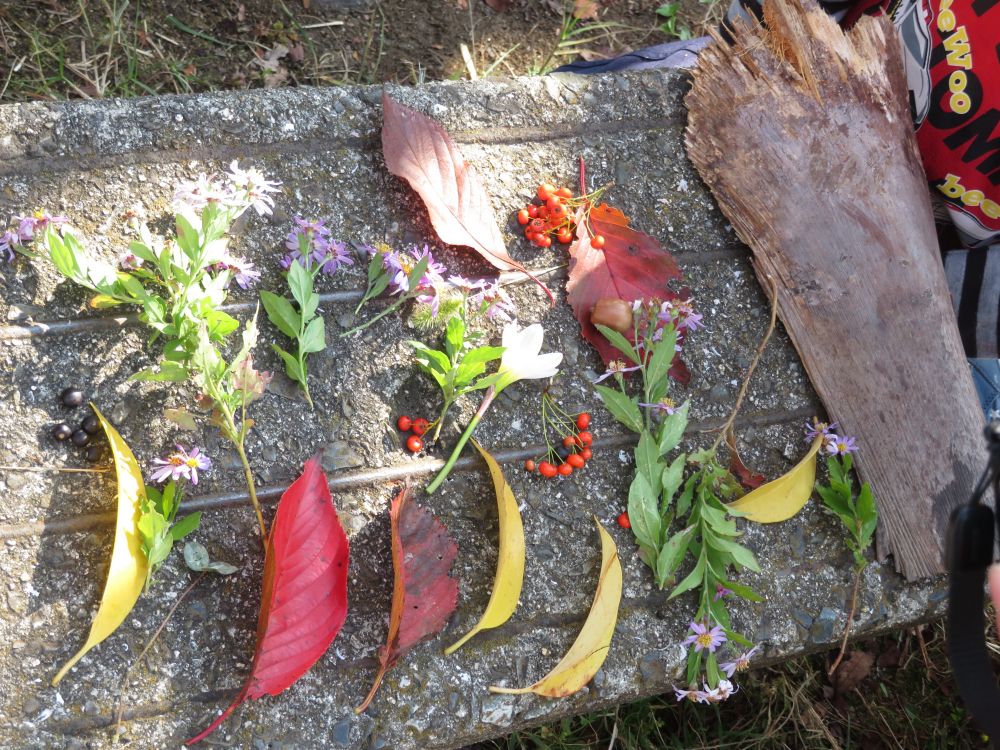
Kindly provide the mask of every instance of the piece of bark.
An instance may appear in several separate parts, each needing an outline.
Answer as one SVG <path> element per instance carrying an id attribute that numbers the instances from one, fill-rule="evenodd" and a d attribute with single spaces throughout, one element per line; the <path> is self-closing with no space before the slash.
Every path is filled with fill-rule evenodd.
<path id="1" fill-rule="evenodd" d="M 689 156 L 741 238 L 751 247 L 758 279 L 775 278 L 781 318 L 827 411 L 844 433 L 858 436 L 857 465 L 864 480 L 870 481 L 897 568 L 910 580 L 941 572 L 944 534 L 951 509 L 966 499 L 986 457 L 982 435 L 983 419 L 961 343 L 940 258 L 927 185 L 913 134 L 901 48 L 888 17 L 866 17 L 846 33 L 811 0 L 767 0 L 764 4 L 765 25 L 739 24 L 730 45 L 718 39 L 701 53 L 686 100 L 690 115 L 686 138 Z"/>

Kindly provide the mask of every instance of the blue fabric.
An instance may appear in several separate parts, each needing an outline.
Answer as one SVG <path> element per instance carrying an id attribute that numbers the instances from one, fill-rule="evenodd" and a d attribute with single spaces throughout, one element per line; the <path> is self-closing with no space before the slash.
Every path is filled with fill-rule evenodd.
<path id="1" fill-rule="evenodd" d="M 970 358 L 969 361 L 974 382 L 980 399 L 981 405 L 987 420 L 1000 419 L 1000 360 L 993 358 Z"/>
<path id="2" fill-rule="evenodd" d="M 561 73 L 593 74 L 620 71 L 659 68 L 688 68 L 693 66 L 697 59 L 697 54 L 711 41 L 708 36 L 698 38 L 661 44 L 630 52 L 608 60 L 578 61 L 560 67 L 552 72 Z"/>

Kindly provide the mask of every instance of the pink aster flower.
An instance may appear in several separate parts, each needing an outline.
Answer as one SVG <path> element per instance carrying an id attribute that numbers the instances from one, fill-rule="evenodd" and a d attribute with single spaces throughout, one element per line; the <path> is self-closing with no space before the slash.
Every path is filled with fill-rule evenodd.
<path id="1" fill-rule="evenodd" d="M 723 628 L 717 625 L 709 628 L 708 623 L 700 623 L 692 621 L 689 625 L 689 629 L 693 632 L 680 644 L 683 646 L 694 644 L 695 653 L 706 649 L 712 653 L 727 640 Z"/>
<path id="2" fill-rule="evenodd" d="M 280 192 L 281 181 L 268 181 L 257 168 L 241 169 L 237 161 L 233 161 L 227 174 L 236 189 L 237 199 L 252 208 L 261 216 L 267 216 L 272 213 L 274 201 L 269 194 Z"/>
<path id="3" fill-rule="evenodd" d="M 724 586 L 720 583 L 716 582 L 716 591 L 713 598 L 716 601 L 733 594 L 733 591 Z"/>
<path id="4" fill-rule="evenodd" d="M 210 203 L 220 203 L 230 200 L 231 195 L 224 185 L 205 173 L 200 173 L 196 179 L 180 183 L 174 193 L 173 202 L 176 208 L 181 209 L 189 207 L 195 210 L 200 210 Z"/>
<path id="5" fill-rule="evenodd" d="M 470 302 L 490 319 L 498 318 L 505 323 L 511 322 L 517 314 L 517 309 L 511 297 L 497 282 L 492 283 L 480 282 L 482 285 L 479 292 L 470 298 Z"/>
<path id="6" fill-rule="evenodd" d="M 710 703 L 718 703 L 727 699 L 733 694 L 738 691 L 738 687 L 733 685 L 728 679 L 721 679 L 715 689 L 709 689 L 708 684 L 704 685 L 704 689 L 705 702 Z"/>
<path id="7" fill-rule="evenodd" d="M 759 650 L 759 644 L 750 650 L 741 654 L 732 661 L 720 663 L 719 667 L 730 679 L 737 671 L 743 671 L 749 668 L 750 660 L 753 655 Z"/>
<path id="8" fill-rule="evenodd" d="M 842 436 L 832 433 L 826 436 L 824 444 L 824 450 L 831 455 L 844 455 L 856 452 L 860 449 L 856 444 L 856 438 L 847 436 Z"/>
<path id="9" fill-rule="evenodd" d="M 174 446 L 177 450 L 166 457 L 154 459 L 155 469 L 149 481 L 156 483 L 171 480 L 187 479 L 195 486 L 198 482 L 198 471 L 209 471 L 212 466 L 211 460 L 201 452 L 199 447 L 193 447 L 190 452 L 178 444 Z"/>
<path id="10" fill-rule="evenodd" d="M 250 289 L 261 277 L 261 272 L 254 267 L 254 263 L 231 255 L 227 253 L 220 262 L 215 265 L 216 270 L 222 271 L 227 270 L 231 271 L 233 275 L 233 279 L 239 286 L 245 290 Z"/>
<path id="11" fill-rule="evenodd" d="M 15 257 L 14 246 L 21 244 L 18 234 L 14 231 L 6 231 L 0 238 L 0 260 L 6 255 L 6 261 L 9 263 L 14 261 Z"/>
<path id="12" fill-rule="evenodd" d="M 654 413 L 659 413 L 661 412 L 669 416 L 673 414 L 676 410 L 676 404 L 672 399 L 665 397 L 659 401 L 654 403 L 638 403 L 638 406 L 650 408 Z"/>

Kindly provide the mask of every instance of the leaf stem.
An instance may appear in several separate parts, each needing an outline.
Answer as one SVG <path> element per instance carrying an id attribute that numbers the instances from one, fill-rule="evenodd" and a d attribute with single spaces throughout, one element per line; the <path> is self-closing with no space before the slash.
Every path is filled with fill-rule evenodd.
<path id="1" fill-rule="evenodd" d="M 767 278 L 770 285 L 771 297 L 771 311 L 769 325 L 759 344 L 742 383 L 733 408 L 728 419 L 720 429 L 718 435 L 710 449 L 711 453 L 714 454 L 725 438 L 735 421 L 748 391 L 750 380 L 775 329 L 778 303 L 777 286 L 775 279 L 770 274 Z"/>
<path id="2" fill-rule="evenodd" d="M 245 477 L 248 487 L 249 496 L 255 512 L 259 526 L 262 543 L 266 544 L 267 536 L 267 531 L 262 512 L 257 496 L 251 468 L 243 445 L 242 441 L 238 441 L 234 443 L 242 463 Z"/>
<path id="3" fill-rule="evenodd" d="M 460 438 L 445 465 L 424 491 L 428 494 L 432 494 L 447 477 L 457 460 L 462 450 L 466 444 L 498 392 L 494 386 L 490 386 L 484 396 L 482 403 Z"/>

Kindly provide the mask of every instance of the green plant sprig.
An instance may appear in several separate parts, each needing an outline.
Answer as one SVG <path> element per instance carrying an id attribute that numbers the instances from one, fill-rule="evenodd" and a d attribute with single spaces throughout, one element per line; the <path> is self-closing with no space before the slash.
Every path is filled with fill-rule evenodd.
<path id="1" fill-rule="evenodd" d="M 642 561 L 650 568 L 660 589 L 671 587 L 670 599 L 696 589 L 698 606 L 693 620 L 722 626 L 728 639 L 749 646 L 752 642 L 732 629 L 725 598 L 732 595 L 753 601 L 763 600 L 754 590 L 733 581 L 734 574 L 742 569 L 761 570 L 752 552 L 738 542 L 740 535 L 725 503 L 742 493 L 737 479 L 718 462 L 714 449 L 667 457 L 679 446 L 688 422 L 689 403 L 677 407 L 669 397 L 669 371 L 676 352 L 676 319 L 661 325 L 658 305 L 644 303 L 634 311 L 632 341 L 617 330 L 598 325 L 600 332 L 630 360 L 631 368 L 623 362 L 611 367 L 617 387 L 595 386 L 607 410 L 621 423 L 640 437 L 635 449 L 636 473 L 628 491 L 628 515 Z M 721 678 L 715 653 L 690 649 L 688 659 L 688 681 L 693 683 L 704 668 L 708 683 L 715 686 Z M 638 393 L 633 395 L 622 373 L 627 369 L 639 373 Z M 695 565 L 678 583 L 676 574 L 689 557 Z"/>
<path id="2" fill-rule="evenodd" d="M 169 555 L 173 545 L 197 529 L 201 519 L 200 510 L 174 521 L 183 497 L 183 487 L 171 478 L 161 490 L 146 484 L 146 501 L 141 505 L 139 519 L 137 525 L 143 550 L 148 563 L 145 591 L 149 589 L 154 575 Z"/>
<path id="3" fill-rule="evenodd" d="M 437 441 L 445 418 L 452 405 L 462 396 L 473 391 L 484 389 L 496 382 L 496 375 L 483 377 L 488 363 L 502 357 L 505 348 L 492 346 L 474 347 L 471 341 L 474 337 L 468 329 L 465 314 L 466 305 L 464 304 L 448 319 L 445 330 L 443 351 L 432 349 L 421 342 L 413 340 L 406 342 L 414 349 L 413 356 L 415 364 L 437 384 L 442 393 L 443 403 L 439 415 L 435 421 L 432 441 Z"/>
<path id="4" fill-rule="evenodd" d="M 415 265 L 407 275 L 407 291 L 403 292 L 393 303 L 373 317 L 347 331 L 340 334 L 340 338 L 345 338 L 361 331 L 400 308 L 404 303 L 419 296 L 420 282 L 429 267 L 429 260 L 426 256 L 415 261 Z M 365 303 L 383 294 L 389 286 L 392 277 L 384 266 L 384 251 L 376 250 L 369 263 L 367 271 L 367 285 L 366 290 L 355 310 L 356 315 Z"/>
<path id="5" fill-rule="evenodd" d="M 317 314 L 320 298 L 314 287 L 316 277 L 322 269 L 322 264 L 315 262 L 310 270 L 297 261 L 293 261 L 286 274 L 292 300 L 265 290 L 260 290 L 260 297 L 268 318 L 283 334 L 296 342 L 296 353 L 292 354 L 273 343 L 272 348 L 284 362 L 286 374 L 299 384 L 310 407 L 314 408 L 308 385 L 307 354 L 323 351 L 326 347 L 324 319 Z M 301 258 L 310 258 L 310 239 L 306 234 L 299 234 Z M 298 305 L 297 311 L 292 301 Z"/>

